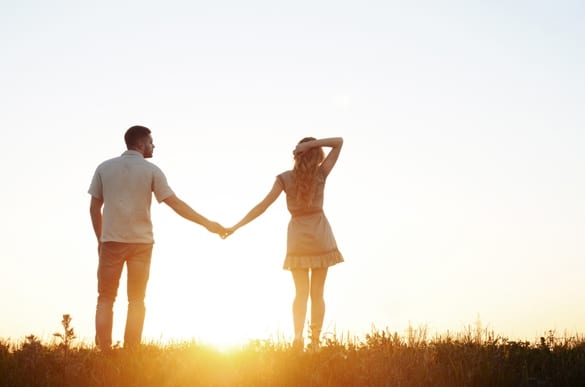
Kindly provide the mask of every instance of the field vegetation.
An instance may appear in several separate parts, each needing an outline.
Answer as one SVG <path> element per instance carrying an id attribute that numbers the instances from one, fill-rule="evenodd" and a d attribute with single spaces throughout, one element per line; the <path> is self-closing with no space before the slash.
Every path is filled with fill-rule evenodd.
<path id="1" fill-rule="evenodd" d="M 15 343 L 0 339 L 0 386 L 217 386 L 485 386 L 585 386 L 585 340 L 580 337 L 558 337 L 551 331 L 535 342 L 512 341 L 472 327 L 456 334 L 446 334 L 429 338 L 425 329 L 409 329 L 404 336 L 387 330 L 375 331 L 360 339 L 354 338 L 326 337 L 318 350 L 295 350 L 289 343 L 257 340 L 235 349 L 222 351 L 193 341 L 169 344 L 150 343 L 135 349 L 116 348 L 107 352 L 100 352 L 91 345 L 77 343 L 69 315 L 64 315 L 62 332 L 55 334 L 51 343 L 43 343 L 35 335 L 30 335 L 20 342 Z"/>

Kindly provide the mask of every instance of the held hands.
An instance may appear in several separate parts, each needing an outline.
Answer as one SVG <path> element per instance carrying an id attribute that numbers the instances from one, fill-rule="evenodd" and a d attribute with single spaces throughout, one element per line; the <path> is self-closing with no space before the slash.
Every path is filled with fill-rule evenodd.
<path id="1" fill-rule="evenodd" d="M 225 238 L 226 230 L 222 225 L 216 222 L 208 222 L 210 223 L 206 226 L 207 230 L 213 233 L 217 234 L 223 239 Z"/>
<path id="2" fill-rule="evenodd" d="M 237 227 L 230 227 L 225 229 L 225 234 L 221 235 L 222 239 L 225 239 L 232 234 L 237 230 Z"/>
<path id="3" fill-rule="evenodd" d="M 224 227 L 220 224 L 216 222 L 208 222 L 210 223 L 206 226 L 207 230 L 213 233 L 217 234 L 223 239 L 225 239 L 237 230 L 238 227 L 232 227 L 226 228 Z"/>
<path id="4" fill-rule="evenodd" d="M 232 227 L 224 228 L 222 233 L 218 235 L 223 239 L 225 239 L 236 231 L 239 227 L 233 226 Z"/>

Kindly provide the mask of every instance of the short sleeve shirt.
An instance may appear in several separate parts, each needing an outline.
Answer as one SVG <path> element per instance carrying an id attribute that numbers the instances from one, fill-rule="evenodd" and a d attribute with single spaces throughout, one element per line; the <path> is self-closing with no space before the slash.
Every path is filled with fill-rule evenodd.
<path id="1" fill-rule="evenodd" d="M 161 169 L 145 159 L 140 152 L 129 150 L 118 157 L 103 162 L 96 169 L 89 188 L 88 193 L 94 197 L 103 200 L 104 204 L 103 208 L 101 242 L 111 241 L 129 243 L 154 243 L 151 216 L 151 201 L 153 193 L 158 203 L 175 194 L 168 184 L 165 176 Z"/>

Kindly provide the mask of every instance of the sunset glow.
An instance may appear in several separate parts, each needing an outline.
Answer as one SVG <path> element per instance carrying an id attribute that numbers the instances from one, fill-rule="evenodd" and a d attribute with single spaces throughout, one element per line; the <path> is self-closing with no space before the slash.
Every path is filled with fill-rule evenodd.
<path id="1" fill-rule="evenodd" d="M 0 64 L 0 121 L 3 132 L 1 212 L 0 338 L 20 339 L 31 333 L 47 338 L 58 329 L 62 314 L 69 313 L 80 340 L 93 342 L 96 296 L 97 247 L 90 220 L 88 186 L 97 164 L 124 151 L 123 133 L 135 123 L 151 127 L 155 146 L 152 162 L 161 167 L 176 194 L 208 218 L 230 227 L 267 194 L 278 174 L 292 167 L 295 142 L 306 136 L 344 138 L 344 148 L 327 184 L 324 208 L 346 261 L 330 269 L 325 290 L 325 333 L 361 335 L 376 327 L 404 333 L 410 326 L 425 326 L 429 332 L 457 331 L 481 319 L 483 326 L 505 336 L 532 340 L 548 330 L 585 333 L 585 200 L 585 115 L 585 3 L 576 1 L 536 2 L 387 1 L 357 2 L 136 2 L 51 2 L 27 0 L 4 5 L 0 17 L 2 60 Z M 282 196 L 261 217 L 224 240 L 183 219 L 164 204 L 152 203 L 155 240 L 144 331 L 145 341 L 199 340 L 225 348 L 256 338 L 292 338 L 293 283 L 289 272 L 282 270 L 289 214 Z M 123 280 L 116 303 L 114 341 L 122 339 L 127 295 Z"/>

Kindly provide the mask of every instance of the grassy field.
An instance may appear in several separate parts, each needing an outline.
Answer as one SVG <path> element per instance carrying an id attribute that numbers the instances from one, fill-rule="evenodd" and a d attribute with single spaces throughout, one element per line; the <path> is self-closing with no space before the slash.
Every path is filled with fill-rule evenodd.
<path id="1" fill-rule="evenodd" d="M 265 341 L 251 341 L 246 345 L 230 351 L 221 351 L 193 342 L 169 344 L 147 344 L 135 350 L 115 349 L 108 353 L 102 353 L 89 346 L 75 343 L 75 335 L 68 321 L 63 319 L 64 331 L 55 335 L 55 342 L 44 343 L 32 334 L 17 344 L 0 339 L 0 386 L 257 386 L 546 386 L 585 386 L 585 340 L 578 337 L 556 337 L 552 331 L 535 343 L 513 341 L 471 329 L 455 335 L 447 334 L 427 339 L 425 330 L 411 330 L 403 336 L 387 331 L 372 332 L 361 339 L 340 339 L 334 336 L 325 339 L 319 351 L 300 351 L 292 349 L 288 343 Z"/>

